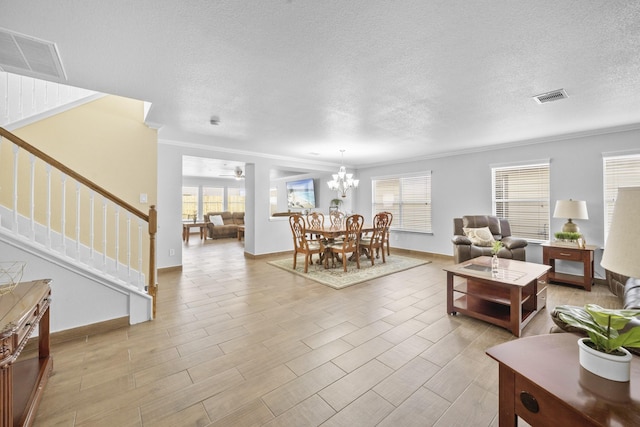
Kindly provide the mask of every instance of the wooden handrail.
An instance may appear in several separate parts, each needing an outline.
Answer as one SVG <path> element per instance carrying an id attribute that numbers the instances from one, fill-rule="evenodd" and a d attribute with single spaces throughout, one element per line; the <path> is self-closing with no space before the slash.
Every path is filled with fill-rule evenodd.
<path id="1" fill-rule="evenodd" d="M 116 204 L 120 206 L 146 222 L 149 222 L 149 215 L 143 212 L 86 178 L 27 142 L 1 127 L 0 128 L 0 136 L 4 137 L 23 149 L 59 170 L 63 173 L 79 182 Z"/>

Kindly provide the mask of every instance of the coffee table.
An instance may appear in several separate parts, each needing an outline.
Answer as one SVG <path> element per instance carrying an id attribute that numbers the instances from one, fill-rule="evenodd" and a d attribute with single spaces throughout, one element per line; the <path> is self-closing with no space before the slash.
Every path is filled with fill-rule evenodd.
<path id="1" fill-rule="evenodd" d="M 634 356 L 631 362 L 631 382 L 617 382 L 598 377 L 580 366 L 577 342 L 579 336 L 567 332 L 528 337 L 510 341 L 490 348 L 485 352 L 499 363 L 499 426 L 517 426 L 517 416 L 533 426 L 640 426 L 640 357 Z"/>
<path id="2" fill-rule="evenodd" d="M 547 279 L 546 275 L 551 266 L 499 258 L 498 273 L 491 273 L 491 257 L 483 256 L 444 268 L 447 273 L 447 312 L 452 315 L 459 313 L 482 320 L 509 330 L 518 338 L 523 328 L 529 323 L 536 313 L 546 306 Z"/>

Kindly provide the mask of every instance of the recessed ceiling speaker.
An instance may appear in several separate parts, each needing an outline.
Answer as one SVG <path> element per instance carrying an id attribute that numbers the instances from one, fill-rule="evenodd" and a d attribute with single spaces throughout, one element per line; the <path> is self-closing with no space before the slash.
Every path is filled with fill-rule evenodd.
<path id="1" fill-rule="evenodd" d="M 213 125 L 219 125 L 220 121 L 220 118 L 217 116 L 212 116 L 210 119 L 210 124 Z"/>

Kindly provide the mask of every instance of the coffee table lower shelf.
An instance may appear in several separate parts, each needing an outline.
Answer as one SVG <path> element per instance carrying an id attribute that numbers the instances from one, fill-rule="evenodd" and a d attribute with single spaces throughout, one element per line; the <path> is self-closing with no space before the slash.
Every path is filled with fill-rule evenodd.
<path id="1" fill-rule="evenodd" d="M 454 310 L 453 314 L 459 313 L 503 327 L 507 329 L 511 329 L 511 310 L 510 306 L 501 304 L 470 296 L 464 295 L 454 300 Z M 522 329 L 528 323 L 530 315 L 536 312 L 531 310 L 522 309 L 522 313 L 520 317 L 520 325 Z"/>

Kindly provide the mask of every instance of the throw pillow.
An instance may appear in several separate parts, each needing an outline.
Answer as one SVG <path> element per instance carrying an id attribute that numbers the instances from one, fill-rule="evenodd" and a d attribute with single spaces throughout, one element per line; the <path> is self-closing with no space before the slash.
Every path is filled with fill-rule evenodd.
<path id="1" fill-rule="evenodd" d="M 210 217 L 211 223 L 215 226 L 220 226 L 224 225 L 223 219 L 221 215 L 214 215 Z"/>
<path id="2" fill-rule="evenodd" d="M 493 244 L 495 240 L 489 228 L 487 227 L 483 227 L 481 228 L 463 228 L 465 235 L 470 239 L 473 244 L 478 246 L 489 247 Z"/>

